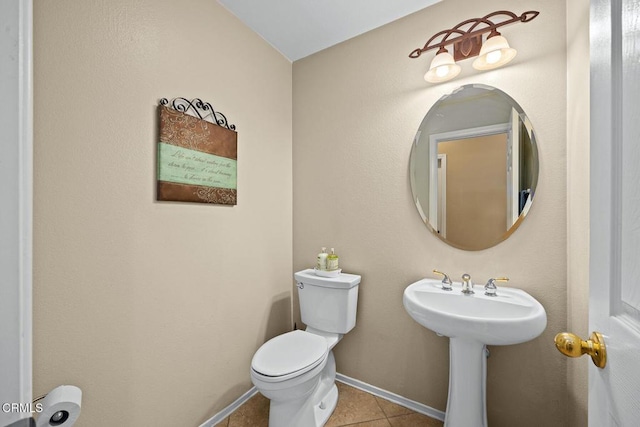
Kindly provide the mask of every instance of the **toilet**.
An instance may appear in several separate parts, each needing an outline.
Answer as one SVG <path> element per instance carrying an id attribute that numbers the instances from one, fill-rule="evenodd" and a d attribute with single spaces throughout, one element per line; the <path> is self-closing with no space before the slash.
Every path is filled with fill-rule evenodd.
<path id="1" fill-rule="evenodd" d="M 321 277 L 316 275 L 313 269 L 308 269 L 293 274 L 297 283 L 302 321 L 307 325 L 306 331 L 297 330 L 277 336 L 263 344 L 257 351 L 252 360 L 250 373 L 252 381 L 258 391 L 270 400 L 269 427 L 320 427 L 324 425 L 335 408 L 338 398 L 338 392 L 335 383 L 336 367 L 332 348 L 355 326 L 359 283 L 361 279 L 360 275 L 340 274 L 335 277 Z"/>

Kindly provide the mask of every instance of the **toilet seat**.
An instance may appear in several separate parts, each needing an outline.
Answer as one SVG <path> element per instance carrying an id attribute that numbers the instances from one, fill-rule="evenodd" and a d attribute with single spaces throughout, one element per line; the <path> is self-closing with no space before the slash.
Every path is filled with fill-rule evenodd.
<path id="1" fill-rule="evenodd" d="M 251 365 L 253 373 L 258 375 L 263 382 L 279 382 L 302 375 L 323 363 L 326 359 L 329 351 L 327 341 L 324 337 L 300 330 L 296 330 L 273 338 L 262 345 L 254 355 Z"/>

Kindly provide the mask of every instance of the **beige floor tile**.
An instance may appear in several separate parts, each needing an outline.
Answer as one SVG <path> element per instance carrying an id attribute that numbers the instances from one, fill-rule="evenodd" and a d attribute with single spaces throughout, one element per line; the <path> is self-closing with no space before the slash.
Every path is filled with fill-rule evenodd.
<path id="1" fill-rule="evenodd" d="M 335 411 L 329 419 L 325 427 L 443 427 L 442 422 L 414 412 L 408 409 L 339 382 L 337 383 L 339 398 Z M 227 418 L 214 427 L 268 427 L 269 407 L 269 400 L 258 393 L 250 399 Z"/>
<path id="2" fill-rule="evenodd" d="M 336 427 L 376 420 L 385 419 L 384 413 L 378 404 L 374 396 L 365 392 L 339 382 L 337 382 L 339 397 L 337 405 L 334 412 L 327 422 L 326 427 Z"/>
<path id="3" fill-rule="evenodd" d="M 228 427 L 268 427 L 269 409 L 269 403 L 271 402 L 259 393 L 249 399 L 246 403 L 239 407 L 236 411 L 232 413 L 229 419 Z"/>
<path id="4" fill-rule="evenodd" d="M 403 415 L 396 417 L 392 417 L 388 418 L 389 421 L 392 427 L 441 427 L 444 425 L 441 421 L 433 419 L 424 415 L 415 413 L 408 415 Z"/>
<path id="5" fill-rule="evenodd" d="M 399 405 L 378 397 L 375 397 L 377 402 L 387 417 L 392 417 L 401 415 L 405 415 L 414 413 L 414 411 Z"/>
<path id="6" fill-rule="evenodd" d="M 391 427 L 391 426 L 387 419 L 378 419 L 380 420 L 369 421 L 353 424 L 349 424 L 345 426 L 340 426 L 343 427 Z"/>

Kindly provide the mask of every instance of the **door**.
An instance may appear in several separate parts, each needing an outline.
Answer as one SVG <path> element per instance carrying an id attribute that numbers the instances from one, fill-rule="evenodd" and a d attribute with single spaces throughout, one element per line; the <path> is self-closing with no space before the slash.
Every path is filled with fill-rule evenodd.
<path id="1" fill-rule="evenodd" d="M 591 0 L 591 184 L 590 207 L 590 281 L 589 316 L 590 330 L 603 333 L 607 349 L 607 364 L 602 370 L 589 363 L 589 426 L 596 427 L 618 426 L 625 427 L 640 425 L 640 309 L 640 102 L 640 0 Z"/>

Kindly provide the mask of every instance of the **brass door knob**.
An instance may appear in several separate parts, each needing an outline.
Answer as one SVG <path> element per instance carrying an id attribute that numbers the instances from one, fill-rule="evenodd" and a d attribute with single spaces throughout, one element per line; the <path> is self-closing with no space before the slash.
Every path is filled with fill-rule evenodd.
<path id="1" fill-rule="evenodd" d="M 583 340 L 578 336 L 572 333 L 562 332 L 555 336 L 554 341 L 557 349 L 563 354 L 570 357 L 579 357 L 585 354 L 590 355 L 593 362 L 597 367 L 602 368 L 606 367 L 606 348 L 603 336 L 598 332 L 592 332 L 589 340 Z"/>

